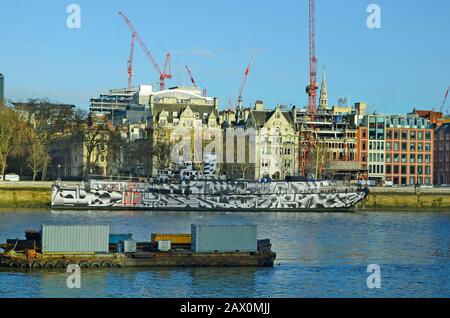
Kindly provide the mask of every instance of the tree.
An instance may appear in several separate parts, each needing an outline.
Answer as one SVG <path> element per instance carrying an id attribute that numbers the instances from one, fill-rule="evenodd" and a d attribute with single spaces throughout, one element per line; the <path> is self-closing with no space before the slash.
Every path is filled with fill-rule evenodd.
<path id="1" fill-rule="evenodd" d="M 86 158 L 85 173 L 88 174 L 91 172 L 92 165 L 96 165 L 98 163 L 100 156 L 106 154 L 111 131 L 110 126 L 106 118 L 98 117 L 94 115 L 90 114 L 86 119 L 85 123 L 80 131 L 81 135 L 81 139 L 86 150 L 85 160 Z"/>
<path id="2" fill-rule="evenodd" d="M 74 113 L 71 105 L 65 105 L 51 102 L 46 98 L 41 99 L 28 99 L 28 102 L 24 103 L 15 103 L 15 108 L 25 114 L 24 118 L 29 126 L 30 124 L 34 129 L 47 155 L 44 159 L 42 170 L 42 180 L 46 179 L 47 170 L 50 160 L 50 151 L 55 142 L 66 137 L 68 127 L 74 115 Z"/>
<path id="3" fill-rule="evenodd" d="M 27 143 L 27 152 L 26 163 L 32 171 L 33 177 L 33 181 L 35 181 L 37 173 L 42 170 L 46 163 L 49 159 L 49 156 L 43 143 L 39 138 L 38 134 L 36 132 L 33 127 L 28 126 L 26 130 L 28 142 Z"/>
<path id="4" fill-rule="evenodd" d="M 170 168 L 172 150 L 175 144 L 175 141 L 172 141 L 170 137 L 170 131 L 165 127 L 159 126 L 155 126 L 153 133 L 153 150 L 152 152 L 155 158 L 156 164 L 159 169 L 166 169 Z"/>
<path id="5" fill-rule="evenodd" d="M 108 156 L 108 162 L 112 164 L 110 165 L 117 170 L 117 174 L 119 175 L 126 170 L 127 165 L 132 157 L 134 157 L 133 154 L 126 139 L 122 137 L 119 130 L 110 131 L 110 134 L 107 147 L 108 151 L 107 158 Z"/>
<path id="6" fill-rule="evenodd" d="M 3 179 L 5 176 L 8 158 L 12 155 L 21 153 L 23 149 L 23 132 L 24 126 L 21 120 L 19 114 L 15 110 L 8 107 L 3 104 L 3 102 L 0 102 L 0 169 Z"/>

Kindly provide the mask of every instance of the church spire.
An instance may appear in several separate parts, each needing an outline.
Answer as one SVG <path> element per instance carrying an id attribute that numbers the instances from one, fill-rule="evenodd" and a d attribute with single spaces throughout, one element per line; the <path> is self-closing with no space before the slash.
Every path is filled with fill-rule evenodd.
<path id="1" fill-rule="evenodd" d="M 321 85 L 320 94 L 319 109 L 328 109 L 328 98 L 327 91 L 326 74 L 326 70 L 324 65 L 323 70 L 322 81 Z"/>

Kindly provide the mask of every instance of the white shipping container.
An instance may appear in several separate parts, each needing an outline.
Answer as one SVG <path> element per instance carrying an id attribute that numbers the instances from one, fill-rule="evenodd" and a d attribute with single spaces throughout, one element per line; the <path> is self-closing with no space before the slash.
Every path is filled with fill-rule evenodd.
<path id="1" fill-rule="evenodd" d="M 128 253 L 135 253 L 137 248 L 137 242 L 134 240 L 124 240 L 123 243 L 123 252 Z"/>
<path id="2" fill-rule="evenodd" d="M 42 253 L 80 253 L 84 252 L 109 253 L 109 226 L 105 225 L 42 225 Z"/>
<path id="3" fill-rule="evenodd" d="M 257 251 L 257 229 L 256 225 L 207 225 L 191 224 L 192 244 L 192 249 L 196 252 L 232 252 L 236 251 L 245 252 L 253 252 Z"/>
<path id="4" fill-rule="evenodd" d="M 158 250 L 163 251 L 169 251 L 171 248 L 171 241 L 169 240 L 162 240 L 158 241 Z"/>

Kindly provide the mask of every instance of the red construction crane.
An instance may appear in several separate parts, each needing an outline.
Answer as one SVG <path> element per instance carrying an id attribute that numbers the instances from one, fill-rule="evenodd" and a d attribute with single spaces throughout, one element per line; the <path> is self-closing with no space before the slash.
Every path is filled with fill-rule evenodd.
<path id="1" fill-rule="evenodd" d="M 127 64 L 128 83 L 128 88 L 131 89 L 132 85 L 133 68 L 133 64 L 134 46 L 134 42 L 135 36 L 133 32 L 132 36 L 130 52 L 130 55 Z"/>
<path id="2" fill-rule="evenodd" d="M 309 0 L 309 52 L 310 74 L 310 80 L 309 84 L 306 88 L 306 92 L 308 95 L 308 113 L 313 116 L 316 112 L 317 90 L 318 90 L 317 77 L 317 59 L 315 53 L 315 0 Z"/>
<path id="3" fill-rule="evenodd" d="M 442 104 L 439 111 L 440 112 L 442 113 L 443 112 L 443 108 L 445 105 L 450 89 L 450 85 L 447 89 L 445 94 L 444 97 Z M 446 112 L 448 115 L 448 108 Z"/>
<path id="4" fill-rule="evenodd" d="M 198 87 L 194 79 L 191 71 L 187 65 L 185 65 L 185 67 L 189 75 L 191 81 L 194 86 L 194 87 Z M 202 96 L 205 97 L 207 96 L 207 90 L 206 88 L 202 90 Z"/>
<path id="5" fill-rule="evenodd" d="M 170 53 L 167 53 L 164 67 L 162 72 L 156 61 L 153 57 L 150 52 L 147 48 L 137 32 L 134 27 L 130 21 L 123 13 L 119 11 L 118 14 L 122 17 L 134 36 L 137 40 L 146 55 L 153 65 L 160 76 L 160 90 L 165 90 L 165 79 L 171 79 L 172 77 L 171 73 L 170 58 Z"/>
<path id="6" fill-rule="evenodd" d="M 190 77 L 190 79 L 192 83 L 195 86 L 193 87 L 197 87 L 197 84 L 196 84 L 191 71 L 187 65 L 185 65 L 185 67 Z"/>
<path id="7" fill-rule="evenodd" d="M 245 70 L 242 82 L 240 87 L 239 92 L 237 103 L 237 107 L 238 109 L 242 108 L 242 96 L 244 88 L 245 88 L 246 82 L 249 72 L 251 66 L 251 62 L 249 62 L 249 63 Z"/>

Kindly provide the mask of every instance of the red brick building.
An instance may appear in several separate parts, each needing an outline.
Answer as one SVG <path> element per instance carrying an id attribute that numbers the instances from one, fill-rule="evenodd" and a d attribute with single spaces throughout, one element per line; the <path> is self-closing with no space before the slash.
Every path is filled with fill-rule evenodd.
<path id="1" fill-rule="evenodd" d="M 378 185 L 390 184 L 397 185 L 433 184 L 434 138 L 434 131 L 430 124 L 429 120 L 422 118 L 415 114 L 408 114 L 406 115 L 368 115 L 363 118 L 358 129 L 358 159 L 368 170 L 368 174 L 369 180 L 373 180 Z"/>

